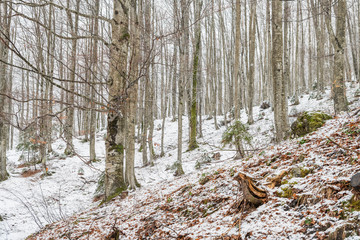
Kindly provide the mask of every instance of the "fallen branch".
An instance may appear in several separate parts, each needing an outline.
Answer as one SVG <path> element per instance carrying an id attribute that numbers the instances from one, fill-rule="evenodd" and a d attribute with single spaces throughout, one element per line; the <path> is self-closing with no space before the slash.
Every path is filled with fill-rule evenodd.
<path id="1" fill-rule="evenodd" d="M 357 115 L 359 112 L 360 114 L 360 108 L 356 110 L 355 113 L 354 113 L 350 116 L 353 117 Z"/>
<path id="2" fill-rule="evenodd" d="M 224 149 L 221 147 L 204 142 L 197 142 L 200 144 L 207 145 L 214 148 L 218 149 L 219 150 L 214 150 L 207 153 L 210 153 L 216 151 L 238 151 L 235 149 Z M 251 152 L 255 152 L 266 149 L 268 147 L 262 147 L 264 148 L 250 149 L 244 150 L 242 151 Z"/>
<path id="3" fill-rule="evenodd" d="M 336 142 L 332 139 L 329 137 L 327 137 L 328 140 L 336 145 L 341 148 L 347 151 L 348 151 L 358 154 L 356 155 L 360 155 L 360 152 L 349 148 L 345 147 L 340 144 Z"/>

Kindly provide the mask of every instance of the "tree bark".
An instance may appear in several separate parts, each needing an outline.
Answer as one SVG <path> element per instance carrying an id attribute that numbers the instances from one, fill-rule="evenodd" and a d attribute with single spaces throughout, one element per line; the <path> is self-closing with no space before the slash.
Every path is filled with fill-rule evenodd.
<path id="1" fill-rule="evenodd" d="M 336 43 L 334 47 L 335 48 L 334 65 L 334 72 L 332 88 L 333 88 L 335 113 L 339 113 L 342 111 L 348 111 L 348 104 L 346 95 L 345 78 L 344 80 L 345 72 L 345 61 L 344 54 L 346 42 L 345 39 L 346 13 L 347 14 L 346 4 L 346 0 L 339 0 L 337 4 L 336 25 L 336 32 L 335 41 Z"/>
<path id="2" fill-rule="evenodd" d="M 75 83 L 77 55 L 77 39 L 78 31 L 79 15 L 75 13 L 75 17 L 74 22 L 70 11 L 67 11 L 68 20 L 70 27 L 71 33 L 72 39 L 73 37 L 71 48 L 71 58 L 70 56 L 71 61 L 70 66 L 70 85 L 68 95 L 68 102 L 69 107 L 66 115 L 67 116 L 64 130 L 65 132 L 66 148 L 64 152 L 65 154 L 70 156 L 74 154 L 74 148 L 72 139 L 73 137 L 74 112 L 74 101 Z M 79 12 L 80 6 L 80 0 L 76 0 L 76 12 Z M 69 9 L 70 1 L 68 0 L 67 3 Z"/>
<path id="3" fill-rule="evenodd" d="M 234 72 L 233 79 L 233 83 L 235 87 L 234 106 L 235 107 L 234 112 L 235 119 L 240 119 L 240 85 L 239 81 L 240 63 L 240 57 L 241 37 L 241 31 L 240 27 L 241 15 L 241 9 L 240 0 L 236 0 L 236 10 L 235 37 L 235 52 L 234 69 L 233 74 Z"/>
<path id="4" fill-rule="evenodd" d="M 279 142 L 283 140 L 288 137 L 288 133 L 289 129 L 287 107 L 286 91 L 286 86 L 284 81 L 283 70 L 283 50 L 282 11 L 282 1 L 278 0 L 274 0 L 272 3 L 272 44 L 273 42 L 272 51 L 272 65 L 274 100 L 274 116 L 276 135 L 276 141 Z"/>
<path id="5" fill-rule="evenodd" d="M 128 47 L 130 36 L 128 24 L 129 24 L 129 0 L 114 0 L 114 11 L 112 23 L 112 43 L 110 49 L 110 64 L 109 89 L 109 103 L 110 107 L 108 115 L 108 121 L 106 143 L 105 183 L 105 198 L 111 198 L 116 194 L 126 189 L 127 185 L 125 184 L 124 173 L 125 128 L 126 111 L 125 104 L 125 85 L 128 77 L 127 72 L 127 65 Z"/>
<path id="6" fill-rule="evenodd" d="M 200 51 L 201 47 L 201 26 L 200 15 L 203 3 L 202 0 L 197 0 L 196 3 L 195 18 L 197 22 L 195 28 L 195 47 L 193 61 L 193 74 L 192 87 L 191 106 L 190 129 L 190 136 L 189 149 L 190 151 L 196 149 L 198 146 L 196 141 L 197 117 L 197 94 L 198 86 L 197 88 L 199 73 L 199 63 L 201 59 L 201 55 Z"/>
<path id="7" fill-rule="evenodd" d="M 9 50 L 6 46 L 8 45 L 10 36 L 11 14 L 10 10 L 12 3 L 8 3 L 0 3 L 0 9 L 1 7 L 0 16 L 0 23 L 3 27 L 5 31 L 4 32 L 5 36 L 1 37 L 6 39 L 4 44 L 0 44 L 0 57 L 2 61 L 0 64 L 0 93 L 7 94 L 7 64 L 5 64 L 8 60 L 8 54 Z M 6 169 L 7 164 L 6 163 L 6 145 L 8 133 L 6 132 L 7 128 L 5 121 L 5 117 L 6 107 L 5 103 L 6 97 L 0 95 L 0 113 L 1 111 L 0 118 L 0 181 L 5 181 L 8 177 L 8 173 Z M 10 6 L 7 5 L 10 4 Z"/>
<path id="8" fill-rule="evenodd" d="M 256 38 L 256 7 L 257 3 L 256 0 L 252 0 L 251 3 L 250 24 L 249 29 L 250 27 L 249 40 L 249 69 L 248 90 L 248 123 L 252 125 L 254 121 L 253 116 L 253 107 L 254 93 L 254 89 L 255 71 L 254 73 L 255 65 L 255 60 Z"/>

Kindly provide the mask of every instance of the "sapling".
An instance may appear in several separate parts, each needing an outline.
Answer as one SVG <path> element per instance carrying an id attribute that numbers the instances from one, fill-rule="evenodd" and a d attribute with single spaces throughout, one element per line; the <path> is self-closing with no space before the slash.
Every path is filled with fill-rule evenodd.
<path id="1" fill-rule="evenodd" d="M 248 143 L 246 144 L 251 144 L 252 137 L 249 133 L 248 130 L 248 126 L 244 124 L 239 121 L 235 121 L 233 125 L 229 126 L 223 134 L 222 139 L 222 145 L 231 144 L 235 145 L 237 153 L 236 154 L 235 158 L 237 159 L 244 158 L 245 156 L 245 152 L 243 146 L 243 142 Z"/>

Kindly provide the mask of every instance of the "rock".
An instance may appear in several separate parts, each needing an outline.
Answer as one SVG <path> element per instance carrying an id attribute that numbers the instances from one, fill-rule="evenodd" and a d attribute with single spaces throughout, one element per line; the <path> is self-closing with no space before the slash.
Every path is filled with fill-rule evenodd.
<path id="1" fill-rule="evenodd" d="M 321 112 L 303 112 L 291 126 L 291 135 L 295 137 L 301 137 L 309 133 L 314 131 L 319 128 L 323 126 L 326 120 L 332 119 L 332 117 L 331 116 Z"/>
<path id="2" fill-rule="evenodd" d="M 296 166 L 292 168 L 291 172 L 294 178 L 295 177 L 300 177 L 302 176 L 302 172 L 300 167 L 298 166 Z"/>
<path id="3" fill-rule="evenodd" d="M 270 103 L 266 101 L 262 102 L 262 103 L 260 107 L 262 109 L 266 109 L 270 108 Z"/>
<path id="4" fill-rule="evenodd" d="M 357 173 L 353 176 L 352 176 L 350 184 L 351 186 L 357 189 L 360 189 L 360 172 L 358 173 Z"/>

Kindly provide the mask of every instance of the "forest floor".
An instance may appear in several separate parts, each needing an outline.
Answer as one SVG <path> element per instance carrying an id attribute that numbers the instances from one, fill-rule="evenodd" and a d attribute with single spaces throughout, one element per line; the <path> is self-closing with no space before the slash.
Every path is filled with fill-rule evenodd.
<path id="1" fill-rule="evenodd" d="M 177 123 L 167 119 L 165 129 L 165 157 L 157 158 L 153 167 L 142 167 L 142 152 L 136 151 L 136 176 L 142 187 L 136 191 L 130 192 L 124 200 L 119 197 L 109 203 L 99 206 L 100 201 L 93 201 L 99 177 L 104 169 L 104 132 L 98 132 L 96 141 L 98 162 L 88 165 L 88 144 L 80 137 L 73 140 L 78 155 L 70 158 L 64 158 L 59 154 L 53 154 L 48 163 L 48 168 L 52 175 L 44 178 L 32 167 L 24 167 L 23 161 L 19 161 L 21 152 L 13 150 L 8 153 L 10 178 L 0 184 L 0 239 L 22 239 L 44 227 L 33 239 L 102 239 L 118 233 L 121 239 L 227 239 L 237 239 L 240 233 L 242 238 L 255 239 L 298 239 L 325 238 L 343 228 L 350 234 L 359 230 L 360 207 L 351 202 L 352 192 L 349 183 L 351 176 L 359 171 L 359 157 L 354 151 L 359 151 L 359 133 L 353 130 L 360 129 L 360 120 L 358 116 L 342 115 L 328 122 L 317 131 L 302 138 L 289 140 L 278 145 L 272 144 L 273 130 L 273 115 L 270 109 L 263 110 L 255 106 L 254 113 L 255 123 L 250 126 L 250 132 L 254 138 L 251 146 L 245 148 L 254 150 L 246 159 L 232 160 L 235 153 L 230 146 L 222 148 L 220 139 L 227 126 L 222 126 L 216 131 L 213 119 L 203 119 L 203 138 L 199 139 L 199 148 L 190 152 L 184 152 L 183 157 L 184 176 L 174 177 L 170 166 L 176 161 L 177 143 Z M 263 185 L 272 177 L 285 171 L 287 173 L 280 185 L 272 189 L 265 187 L 269 195 L 268 202 L 255 209 L 240 209 L 236 206 L 242 194 L 234 177 L 238 172 L 243 172 L 258 180 L 258 184 Z M 289 107 L 289 112 L 319 110 L 332 114 L 333 105 L 328 92 L 320 101 L 305 95 L 300 98 L 300 105 Z M 160 154 L 161 121 L 156 119 L 154 135 L 155 153 Z M 348 94 L 352 109 L 360 108 L 360 100 L 353 97 L 352 89 Z M 53 145 L 55 152 L 62 153 L 66 145 L 60 138 Z M 184 151 L 188 140 L 187 117 L 184 117 Z M 243 123 L 247 120 L 245 112 L 242 117 Z M 212 156 L 219 151 L 220 159 Z M 207 162 L 198 169 L 194 166 Z M 222 121 L 223 117 L 218 117 L 218 123 Z M 300 177 L 293 173 L 300 172 Z"/>

